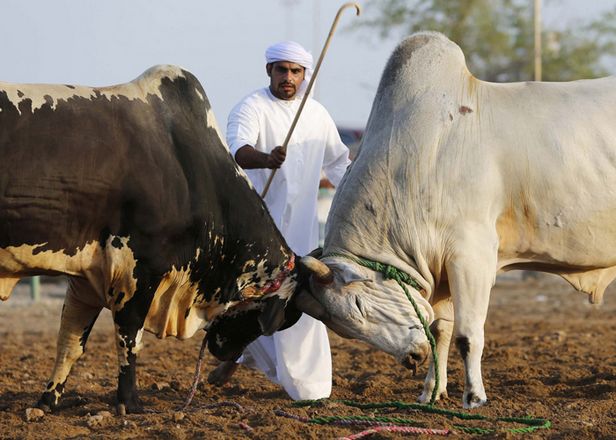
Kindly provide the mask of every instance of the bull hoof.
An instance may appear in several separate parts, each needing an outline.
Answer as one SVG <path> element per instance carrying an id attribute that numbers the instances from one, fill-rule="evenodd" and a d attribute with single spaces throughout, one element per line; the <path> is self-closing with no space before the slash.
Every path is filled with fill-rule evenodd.
<path id="1" fill-rule="evenodd" d="M 40 398 L 34 407 L 41 409 L 46 413 L 50 413 L 55 410 L 57 406 L 56 401 L 55 394 L 46 391 L 42 394 Z"/>
<path id="2" fill-rule="evenodd" d="M 431 389 L 429 392 L 425 391 L 417 398 L 417 402 L 426 404 L 430 403 L 432 393 Z M 440 401 L 448 399 L 448 394 L 446 390 L 444 390 L 436 394 L 436 398 L 435 401 Z"/>
<path id="3" fill-rule="evenodd" d="M 48 405 L 42 402 L 42 400 L 40 400 L 36 403 L 35 407 L 40 409 L 45 413 L 51 413 L 52 411 L 51 407 Z"/>
<path id="4" fill-rule="evenodd" d="M 143 414 L 147 412 L 143 406 L 139 399 L 133 399 L 132 401 L 128 402 L 116 403 L 116 414 L 119 416 L 124 416 L 128 414 Z"/>
<path id="5" fill-rule="evenodd" d="M 463 407 L 466 409 L 471 409 L 481 407 L 487 403 L 487 397 L 481 397 L 471 392 L 469 394 L 465 393 L 463 401 Z"/>
<path id="6" fill-rule="evenodd" d="M 233 361 L 224 361 L 219 365 L 211 372 L 209 374 L 207 379 L 209 384 L 216 386 L 221 386 L 228 382 L 238 368 L 239 364 Z"/>
<path id="7" fill-rule="evenodd" d="M 119 416 L 125 416 L 127 413 L 125 404 L 118 404 L 116 407 L 116 414 Z"/>

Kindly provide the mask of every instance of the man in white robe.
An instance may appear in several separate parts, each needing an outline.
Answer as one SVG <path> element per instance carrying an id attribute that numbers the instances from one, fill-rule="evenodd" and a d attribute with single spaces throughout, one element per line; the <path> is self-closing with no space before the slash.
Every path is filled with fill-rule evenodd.
<path id="1" fill-rule="evenodd" d="M 227 127 L 227 141 L 232 154 L 240 166 L 245 169 L 256 190 L 261 194 L 273 168 L 277 171 L 265 199 L 271 215 L 291 248 L 299 255 L 305 255 L 318 246 L 319 231 L 317 213 L 317 196 L 322 170 L 334 186 L 338 184 L 350 162 L 348 149 L 342 142 L 332 118 L 321 104 L 309 97 L 288 144 L 286 154 L 281 147 L 301 102 L 312 71 L 312 56 L 296 42 L 284 42 L 272 46 L 266 50 L 266 70 L 270 80 L 269 86 L 255 91 L 238 103 L 229 115 Z M 332 372 L 330 348 L 326 328 L 322 323 L 304 314 L 294 326 L 270 336 L 263 336 L 248 346 L 238 363 L 262 370 L 274 382 L 281 385 L 293 400 L 326 398 L 331 394 Z M 238 366 L 234 362 L 224 362 L 209 376 L 210 383 L 221 384 L 228 380 Z"/>

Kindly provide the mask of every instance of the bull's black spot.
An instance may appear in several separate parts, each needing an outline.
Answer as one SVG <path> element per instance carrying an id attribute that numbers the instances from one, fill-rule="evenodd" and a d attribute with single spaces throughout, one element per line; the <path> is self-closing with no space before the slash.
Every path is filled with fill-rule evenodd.
<path id="1" fill-rule="evenodd" d="M 44 99 L 46 103 L 46 105 L 53 106 L 53 98 L 49 95 L 44 95 Z"/>
<path id="2" fill-rule="evenodd" d="M 466 404 L 470 406 L 470 405 L 475 397 L 473 393 L 471 392 L 470 391 L 467 395 Z"/>
<path id="3" fill-rule="evenodd" d="M 111 245 L 114 247 L 118 249 L 122 249 L 124 245 L 123 244 L 120 238 L 116 236 L 111 242 Z"/>
<path id="4" fill-rule="evenodd" d="M 18 90 L 17 91 L 18 98 L 19 96 L 20 98 L 24 96 L 24 93 L 22 91 Z"/>
<path id="5" fill-rule="evenodd" d="M 71 85 L 66 85 L 64 86 L 71 89 L 75 89 L 75 86 Z"/>
<path id="6" fill-rule="evenodd" d="M 434 321 L 430 326 L 430 330 L 436 342 L 438 342 L 439 338 L 441 334 L 441 331 L 437 321 Z"/>
<path id="7" fill-rule="evenodd" d="M 98 241 L 101 247 L 101 248 L 105 248 L 107 241 L 111 235 L 112 235 L 110 230 L 108 227 L 104 227 L 100 232 L 98 237 Z"/>
<path id="8" fill-rule="evenodd" d="M 60 383 L 56 385 L 55 390 L 57 393 L 62 394 L 64 390 L 65 386 L 66 380 L 62 383 Z"/>
<path id="9" fill-rule="evenodd" d="M 470 350 L 470 342 L 467 336 L 461 336 L 456 338 L 456 345 L 463 359 L 466 360 L 467 357 Z"/>
<path id="10" fill-rule="evenodd" d="M 126 344 L 125 344 L 124 340 L 119 340 L 118 344 L 121 348 L 125 348 Z"/>
<path id="11" fill-rule="evenodd" d="M 98 316 L 98 313 L 93 319 L 91 323 L 85 328 L 79 341 L 82 348 L 82 351 L 85 352 L 85 349 L 88 338 L 96 320 Z"/>
<path id="12" fill-rule="evenodd" d="M 51 381 L 47 384 L 46 388 L 47 390 L 51 390 L 53 387 L 53 382 Z"/>
<path id="13" fill-rule="evenodd" d="M 122 292 L 119 292 L 115 300 L 115 305 L 120 304 L 125 295 L 125 293 L 121 291 Z"/>
<path id="14" fill-rule="evenodd" d="M 185 312 L 184 319 L 187 319 L 190 313 L 191 309 L 190 307 L 188 308 L 187 308 Z"/>

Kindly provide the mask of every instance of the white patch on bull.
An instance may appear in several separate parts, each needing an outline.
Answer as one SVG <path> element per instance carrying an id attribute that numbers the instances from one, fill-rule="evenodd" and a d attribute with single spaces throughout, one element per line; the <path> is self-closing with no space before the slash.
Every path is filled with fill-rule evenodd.
<path id="1" fill-rule="evenodd" d="M 116 345 L 119 365 L 120 367 L 129 365 L 128 358 L 128 342 L 125 335 L 120 335 L 119 327 L 116 323 L 115 325 Z"/>
<path id="2" fill-rule="evenodd" d="M 260 280 L 258 285 L 262 286 L 267 279 L 275 279 L 276 275 L 280 272 L 277 268 L 271 276 L 267 276 L 265 265 L 268 260 L 262 259 L 257 264 L 254 260 L 250 260 L 245 263 L 242 269 L 242 274 L 237 278 L 236 283 L 237 288 L 241 291 L 247 287 L 255 284 L 251 281 L 257 276 Z"/>
<path id="3" fill-rule="evenodd" d="M 217 120 L 211 107 L 207 109 L 206 118 L 206 124 L 208 128 L 214 129 L 220 140 L 225 148 L 229 151 L 229 149 L 224 137 L 223 137 L 218 125 Z"/>
<path id="4" fill-rule="evenodd" d="M 136 289 L 136 280 L 132 277 L 136 262 L 132 251 L 128 246 L 129 237 L 122 237 L 110 236 L 107 240 L 104 250 L 98 241 L 91 241 L 76 250 L 74 255 L 70 255 L 61 250 L 42 250 L 48 243 L 42 243 L 31 245 L 9 246 L 5 248 L 0 248 L 0 279 L 7 279 L 16 275 L 30 273 L 34 271 L 63 273 L 70 276 L 77 276 L 86 278 L 96 293 L 101 306 L 118 310 L 132 297 Z M 123 292 L 124 296 L 119 304 L 114 304 L 114 298 L 109 298 L 106 294 L 111 287 L 116 293 Z M 115 239 L 119 239 L 123 245 L 119 248 L 115 247 L 110 242 Z M 92 297 L 87 299 L 92 302 Z"/>
<path id="5" fill-rule="evenodd" d="M 177 269 L 174 265 L 171 270 L 164 276 L 156 291 L 145 322 L 144 328 L 162 338 L 169 336 L 173 336 L 179 339 L 191 338 L 197 331 L 203 328 L 218 316 L 231 310 L 239 304 L 245 304 L 238 301 L 231 301 L 223 304 L 216 301 L 204 302 L 204 296 L 199 296 L 198 283 L 191 282 L 191 273 L 189 267 Z M 283 292 L 283 297 L 288 297 L 293 291 L 294 283 L 287 282 L 283 284 L 279 290 Z M 210 231 L 210 239 L 218 245 L 222 245 L 224 241 L 224 236 L 212 236 Z M 218 286 L 214 291 L 214 299 L 223 290 Z M 198 248 L 195 253 L 195 262 L 203 251 Z"/>
<path id="6" fill-rule="evenodd" d="M 0 278 L 0 300 L 5 301 L 10 297 L 12 290 L 19 280 L 19 278 L 14 278 Z"/>
<path id="7" fill-rule="evenodd" d="M 164 276 L 156 291 L 144 325 L 146 330 L 155 334 L 159 338 L 174 336 L 180 339 L 185 339 L 194 335 L 198 329 L 202 329 L 205 325 L 217 313 L 211 311 L 207 304 L 204 306 L 197 303 L 198 285 L 190 282 L 190 270 L 187 268 L 177 269 L 174 265 L 171 270 Z M 200 253 L 198 248 L 195 259 Z"/>
<path id="8" fill-rule="evenodd" d="M 135 353 L 139 352 L 143 347 L 142 340 L 144 331 L 143 328 L 142 328 L 137 331 L 135 342 L 135 347 L 133 351 Z"/>
<path id="9" fill-rule="evenodd" d="M 201 101 L 205 101 L 204 97 L 200 92 L 198 88 L 195 88 L 195 93 L 197 94 Z"/>
<path id="10" fill-rule="evenodd" d="M 131 100 L 136 100 L 147 102 L 148 96 L 153 95 L 162 100 L 162 95 L 159 89 L 163 78 L 175 79 L 184 76 L 180 68 L 176 66 L 166 65 L 160 65 L 150 68 L 132 82 L 105 87 L 71 86 L 55 84 L 21 84 L 0 82 L 0 90 L 5 91 L 10 102 L 14 104 L 20 114 L 19 104 L 27 100 L 31 100 L 31 108 L 33 112 L 49 102 L 52 109 L 56 108 L 58 102 L 63 101 L 67 102 L 72 99 L 82 98 L 93 100 L 99 95 L 106 98 L 110 101 L 114 99 L 125 98 Z"/>
<path id="11" fill-rule="evenodd" d="M 235 163 L 235 167 L 236 175 L 239 177 L 243 178 L 248 184 L 251 189 L 254 190 L 254 187 L 251 181 L 243 169 L 236 163 Z M 234 161 L 235 162 L 235 159 L 233 159 Z"/>
<path id="12" fill-rule="evenodd" d="M 272 270 L 272 273 L 268 275 L 265 266 L 267 259 L 261 259 L 257 264 L 254 260 L 250 260 L 245 263 L 242 270 L 243 273 L 237 278 L 236 283 L 238 289 L 241 293 L 244 299 L 259 298 L 266 298 L 274 295 L 286 300 L 293 293 L 296 282 L 289 277 L 284 278 L 281 283 L 280 287 L 275 291 L 267 294 L 263 294 L 262 290 L 266 283 L 277 279 L 281 273 L 283 269 L 277 267 Z M 255 283 L 251 281 L 255 278 L 259 278 L 259 282 Z"/>

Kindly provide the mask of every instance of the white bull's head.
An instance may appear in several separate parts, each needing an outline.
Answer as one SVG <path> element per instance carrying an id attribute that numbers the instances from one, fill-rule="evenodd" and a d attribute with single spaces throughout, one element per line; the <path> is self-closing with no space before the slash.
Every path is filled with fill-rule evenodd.
<path id="1" fill-rule="evenodd" d="M 405 366 L 414 370 L 417 365 L 423 363 L 430 352 L 430 346 L 422 324 L 409 300 L 400 286 L 393 280 L 384 278 L 382 274 L 340 257 L 329 257 L 320 261 L 308 255 L 301 260 L 303 266 L 312 272 L 309 291 L 304 290 L 295 298 L 297 307 L 304 312 L 320 320 L 342 337 L 362 340 L 375 347 L 392 355 Z M 433 310 L 427 300 L 414 288 L 406 286 L 412 296 L 424 318 L 430 323 L 433 319 Z"/>

